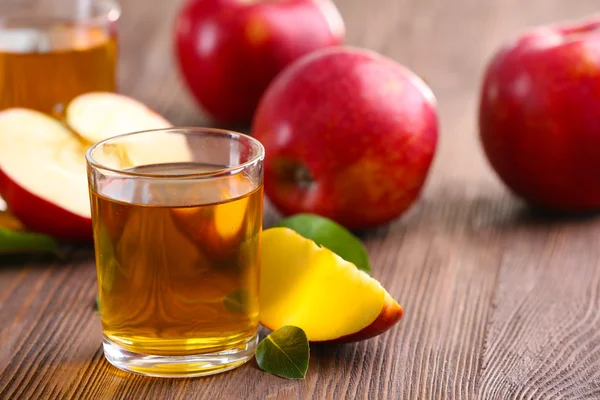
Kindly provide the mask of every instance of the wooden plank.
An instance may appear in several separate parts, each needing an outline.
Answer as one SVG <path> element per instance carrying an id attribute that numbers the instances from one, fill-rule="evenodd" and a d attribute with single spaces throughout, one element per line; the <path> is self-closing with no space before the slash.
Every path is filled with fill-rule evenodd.
<path id="1" fill-rule="evenodd" d="M 598 398 L 600 394 L 600 277 L 600 253 L 597 246 L 600 233 L 600 221 L 584 220 L 561 221 L 556 223 L 527 215 L 504 224 L 506 241 L 494 304 L 494 312 L 489 321 L 486 350 L 484 356 L 480 392 L 482 398 Z"/>

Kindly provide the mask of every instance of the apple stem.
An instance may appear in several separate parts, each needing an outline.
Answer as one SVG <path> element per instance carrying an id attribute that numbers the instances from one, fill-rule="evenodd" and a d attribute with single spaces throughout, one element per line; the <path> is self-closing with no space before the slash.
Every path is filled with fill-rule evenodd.
<path id="1" fill-rule="evenodd" d="M 300 186 L 304 187 L 308 187 L 312 185 L 314 181 L 310 172 L 306 167 L 302 165 L 299 165 L 295 168 L 294 173 L 294 179 Z"/>

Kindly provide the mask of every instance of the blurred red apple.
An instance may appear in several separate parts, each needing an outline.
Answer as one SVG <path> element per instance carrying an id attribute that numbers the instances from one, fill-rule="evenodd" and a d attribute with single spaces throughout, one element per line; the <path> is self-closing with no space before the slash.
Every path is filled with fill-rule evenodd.
<path id="1" fill-rule="evenodd" d="M 538 28 L 526 33 L 498 51 L 487 67 L 481 93 L 479 116 L 480 138 L 489 161 L 499 176 L 512 191 L 533 205 L 561 211 L 585 211 L 600 208 L 600 83 L 600 18 L 576 23 Z"/>
<path id="2" fill-rule="evenodd" d="M 230 123 L 249 123 L 261 96 L 272 79 L 286 66 L 301 56 L 314 50 L 339 44 L 343 40 L 344 24 L 338 11 L 331 0 L 260 0 L 256 1 L 228 0 L 190 0 L 181 11 L 176 24 L 176 54 L 180 69 L 190 90 L 202 107 L 216 119 Z"/>
<path id="3" fill-rule="evenodd" d="M 412 72 L 397 63 L 374 52 L 346 47 L 336 47 L 315 52 L 296 61 L 274 80 L 262 99 L 253 123 L 252 133 L 266 148 L 265 171 L 265 190 L 272 203 L 285 215 L 303 212 L 311 212 L 330 218 L 351 229 L 367 228 L 390 221 L 404 212 L 417 198 L 425 181 L 436 149 L 438 130 L 435 98 L 426 84 Z"/>

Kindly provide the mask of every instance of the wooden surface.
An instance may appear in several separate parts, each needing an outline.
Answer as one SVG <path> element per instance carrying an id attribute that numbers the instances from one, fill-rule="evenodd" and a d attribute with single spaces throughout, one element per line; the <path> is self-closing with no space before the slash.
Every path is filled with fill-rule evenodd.
<path id="1" fill-rule="evenodd" d="M 93 308 L 96 286 L 94 266 L 89 249 L 79 250 L 69 265 L 3 259 L 0 269 L 0 398 L 147 399 L 301 399 L 307 398 L 354 399 L 420 398 L 429 399 L 599 399 L 600 391 L 600 217 L 565 220 L 545 219 L 531 214 L 502 187 L 485 162 L 476 137 L 476 103 L 484 63 L 498 44 L 527 27 L 561 19 L 581 17 L 600 9 L 599 0 L 337 0 L 348 27 L 348 44 L 375 49 L 405 64 L 425 78 L 438 97 L 441 120 L 441 143 L 422 199 L 405 216 L 387 227 L 382 227 L 365 238 L 377 277 L 405 308 L 405 316 L 398 326 L 376 339 L 353 345 L 313 348 L 308 377 L 302 381 L 287 381 L 259 371 L 253 361 L 238 370 L 209 378 L 185 380 L 164 380 L 128 375 L 109 365 L 102 357 L 100 321 Z M 208 125 L 180 83 L 171 54 L 172 21 L 180 3 L 160 0 L 123 0 L 121 76 L 122 91 L 143 100 L 179 125 Z M 266 223 L 277 217 L 269 210 Z"/>

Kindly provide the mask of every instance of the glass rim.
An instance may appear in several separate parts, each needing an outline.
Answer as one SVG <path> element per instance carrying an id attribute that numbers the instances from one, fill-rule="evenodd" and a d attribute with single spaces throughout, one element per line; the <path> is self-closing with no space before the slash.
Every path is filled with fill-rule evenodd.
<path id="1" fill-rule="evenodd" d="M 122 9 L 118 0 L 89 0 L 89 6 L 98 6 L 102 7 L 101 9 L 96 11 L 85 17 L 80 17 L 76 16 L 72 21 L 77 23 L 86 22 L 96 23 L 108 21 L 111 22 L 115 22 L 119 20 L 122 13 Z M 14 13 L 10 13 L 0 16 L 0 27 L 5 23 L 14 19 L 25 18 L 35 18 L 25 11 Z"/>
<path id="2" fill-rule="evenodd" d="M 265 156 L 265 149 L 261 142 L 249 135 L 230 130 L 216 128 L 177 126 L 172 127 L 146 130 L 132 132 L 118 135 L 99 141 L 88 148 L 85 153 L 85 157 L 88 165 L 96 169 L 106 171 L 120 175 L 131 177 L 159 179 L 167 180 L 174 179 L 211 179 L 226 176 L 234 175 L 263 160 Z M 121 169 L 109 167 L 95 160 L 92 154 L 95 150 L 113 141 L 126 137 L 149 133 L 166 133 L 172 131 L 181 131 L 186 135 L 194 132 L 201 133 L 210 133 L 222 135 L 231 135 L 231 138 L 241 138 L 246 139 L 256 147 L 256 152 L 250 159 L 245 162 L 207 172 L 190 173 L 180 174 L 172 174 L 168 175 L 129 171 Z"/>

